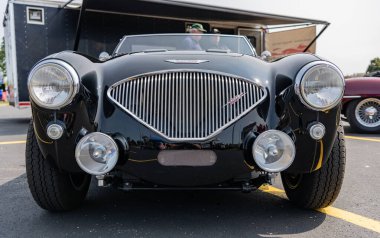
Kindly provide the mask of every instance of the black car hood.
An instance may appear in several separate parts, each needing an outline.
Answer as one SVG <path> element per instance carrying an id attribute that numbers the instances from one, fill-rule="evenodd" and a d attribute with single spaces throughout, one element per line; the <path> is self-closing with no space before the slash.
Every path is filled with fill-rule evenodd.
<path id="1" fill-rule="evenodd" d="M 245 55 L 230 53 L 202 52 L 203 51 L 195 52 L 182 51 L 180 52 L 170 52 L 140 53 L 132 54 L 114 58 L 100 65 L 104 75 L 104 80 L 109 83 L 113 83 L 133 76 L 153 72 L 169 70 L 199 70 L 212 71 L 235 75 L 248 79 L 263 80 L 269 76 L 271 68 L 270 65 L 271 64 L 254 57 Z"/>
<path id="2" fill-rule="evenodd" d="M 285 78 L 293 81 L 298 71 L 306 64 L 321 59 L 312 54 L 296 54 L 288 56 L 274 62 L 267 62 L 252 56 L 230 53 L 198 51 L 174 51 L 160 52 L 138 53 L 115 57 L 105 62 L 101 62 L 96 59 L 86 56 L 77 52 L 65 51 L 51 56 L 49 58 L 58 58 L 72 65 L 76 70 L 83 83 L 91 88 L 90 85 L 99 90 L 105 86 L 110 86 L 119 81 L 135 76 L 154 72 L 174 70 L 179 70 L 210 71 L 233 75 L 253 81 L 261 86 L 269 88 L 275 84 L 276 78 L 280 81 Z M 173 63 L 173 61 L 181 61 L 181 63 Z M 277 87 L 276 93 L 280 91 Z M 200 63 L 193 63 L 198 60 Z M 189 61 L 189 64 L 183 62 Z"/>

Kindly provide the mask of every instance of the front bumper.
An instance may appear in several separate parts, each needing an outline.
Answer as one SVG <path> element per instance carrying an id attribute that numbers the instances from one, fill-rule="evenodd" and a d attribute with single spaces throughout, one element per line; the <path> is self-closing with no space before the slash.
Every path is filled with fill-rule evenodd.
<path id="1" fill-rule="evenodd" d="M 84 128 L 89 132 L 99 131 L 115 137 L 122 137 L 127 142 L 122 147 L 122 151 L 116 169 L 137 178 L 160 184 L 179 186 L 195 186 L 213 184 L 243 176 L 254 170 L 259 170 L 253 159 L 251 150 L 254 140 L 258 134 L 269 129 L 282 130 L 292 137 L 296 146 L 296 156 L 293 163 L 286 171 L 296 173 L 305 173 L 313 171 L 323 164 L 329 156 L 336 134 L 336 129 L 339 123 L 340 105 L 327 113 L 311 111 L 304 108 L 300 102 L 291 102 L 286 105 L 281 116 L 269 114 L 264 112 L 268 105 L 263 103 L 215 136 L 205 141 L 198 141 L 189 143 L 183 142 L 177 143 L 169 141 L 143 125 L 125 112 L 112 105 L 101 105 L 97 120 L 91 120 L 90 110 L 83 100 L 72 105 L 67 111 L 63 110 L 53 112 L 41 109 L 33 105 L 33 111 L 34 125 L 40 147 L 45 157 L 51 160 L 63 171 L 76 172 L 82 172 L 75 160 L 74 150 Z M 196 166 L 164 166 L 157 162 L 157 157 L 160 151 L 165 150 L 213 150 L 217 156 L 217 161 L 214 165 L 202 167 Z M 48 124 L 55 121 L 61 121 L 67 126 L 63 137 L 55 141 L 48 138 L 45 132 Z M 326 126 L 326 134 L 322 140 L 318 141 L 313 140 L 307 132 L 307 125 L 317 120 Z M 269 126 L 268 121 L 274 122 L 273 117 L 279 122 L 274 126 Z M 302 109 L 303 113 L 298 113 Z"/>

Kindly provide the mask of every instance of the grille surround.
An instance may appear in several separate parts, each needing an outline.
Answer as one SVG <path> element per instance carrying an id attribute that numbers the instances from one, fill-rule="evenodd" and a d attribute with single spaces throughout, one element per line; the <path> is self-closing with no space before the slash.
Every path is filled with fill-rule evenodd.
<path id="1" fill-rule="evenodd" d="M 256 82 L 242 77 L 221 72 L 205 70 L 184 69 L 168 70 L 151 72 L 129 77 L 114 84 L 107 91 L 107 97 L 121 109 L 147 127 L 160 135 L 169 141 L 178 142 L 188 142 L 205 141 L 213 137 L 232 124 L 244 116 L 266 99 L 267 95 L 267 90 Z M 169 101 L 173 105 L 163 105 L 152 100 L 153 96 L 152 91 L 157 92 L 157 87 L 162 91 L 159 93 L 155 93 L 154 98 Z M 205 99 L 201 102 L 202 96 L 209 96 L 216 97 L 218 92 L 222 93 L 217 99 L 211 98 L 217 105 L 207 104 Z M 152 115 L 144 115 L 152 112 L 156 113 L 154 106 L 159 106 L 159 110 L 158 115 L 162 117 L 157 122 L 157 118 Z M 179 94 L 178 88 L 187 90 L 196 95 L 192 98 L 192 94 Z M 144 99 L 142 100 L 136 99 L 130 94 L 143 93 L 138 95 Z M 218 115 L 222 117 L 222 125 L 217 123 Z M 197 77 L 183 79 L 183 76 L 187 76 L 192 74 Z M 189 110 L 197 108 L 195 117 Z M 181 99 L 185 106 L 185 110 L 180 109 Z M 201 86 L 201 93 L 195 90 L 195 86 Z M 242 89 L 254 90 L 253 91 L 242 93 Z M 229 100 L 217 101 L 221 97 Z M 236 105 L 235 110 L 227 107 Z M 170 95 L 169 90 L 177 90 Z M 136 109 L 136 103 L 140 103 L 139 108 Z M 228 114 L 227 117 L 231 116 L 234 118 L 226 118 L 226 110 Z M 164 122 L 163 117 L 164 116 L 169 120 Z M 191 99 L 195 99 L 194 105 L 192 104 Z M 173 102 L 172 99 L 176 99 L 180 101 Z M 207 106 L 212 112 L 207 112 Z M 169 112 L 169 118 L 164 114 Z M 202 121 L 196 122 L 196 117 Z M 219 112 L 215 111 L 219 105 Z M 183 129 L 182 134 L 177 131 Z M 177 120 L 179 116 L 182 123 Z M 200 111 L 199 105 L 203 106 Z M 184 136 L 185 130 L 188 134 Z M 211 89 L 210 86 L 217 86 Z M 178 114 L 178 109 L 182 110 Z M 207 119 L 207 114 L 211 117 Z M 184 125 L 183 121 L 188 123 Z M 180 77 L 174 77 L 176 75 Z"/>

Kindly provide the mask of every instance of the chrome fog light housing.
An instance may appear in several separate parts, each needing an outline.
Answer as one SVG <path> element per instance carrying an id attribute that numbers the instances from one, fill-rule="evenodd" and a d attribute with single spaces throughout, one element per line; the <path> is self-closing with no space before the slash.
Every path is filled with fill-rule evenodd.
<path id="1" fill-rule="evenodd" d="M 32 70 L 28 78 L 28 88 L 31 99 L 38 105 L 41 107 L 49 109 L 59 109 L 71 103 L 74 97 L 79 91 L 79 77 L 74 68 L 65 62 L 53 59 L 48 59 L 37 64 Z"/>
<path id="2" fill-rule="evenodd" d="M 79 141 L 76 147 L 75 154 L 76 160 L 80 168 L 86 172 L 93 175 L 101 175 L 110 172 L 115 166 L 117 162 L 119 153 L 117 145 L 115 141 L 109 136 L 103 133 L 98 132 L 94 132 L 86 135 Z"/>
<path id="3" fill-rule="evenodd" d="M 319 123 L 315 123 L 310 126 L 309 127 L 309 133 L 312 139 L 313 138 L 315 140 L 321 140 L 324 136 L 326 131 L 325 126 L 321 123 L 317 122 Z"/>
<path id="4" fill-rule="evenodd" d="M 260 134 L 256 139 L 253 145 L 252 150 L 253 156 L 256 163 L 260 168 L 268 172 L 280 172 L 286 169 L 293 163 L 295 155 L 295 146 L 293 141 L 288 135 L 281 131 L 275 130 L 269 130 Z"/>
<path id="5" fill-rule="evenodd" d="M 322 111 L 330 109 L 334 107 L 339 104 L 343 96 L 344 92 L 345 83 L 343 75 L 339 69 L 334 65 L 328 62 L 324 61 L 317 61 L 308 64 L 303 67 L 298 73 L 296 77 L 295 91 L 304 105 L 313 110 Z"/>
<path id="6" fill-rule="evenodd" d="M 64 130 L 64 129 L 61 125 L 57 124 L 52 124 L 48 126 L 47 130 L 47 134 L 51 139 L 56 140 L 62 137 Z"/>

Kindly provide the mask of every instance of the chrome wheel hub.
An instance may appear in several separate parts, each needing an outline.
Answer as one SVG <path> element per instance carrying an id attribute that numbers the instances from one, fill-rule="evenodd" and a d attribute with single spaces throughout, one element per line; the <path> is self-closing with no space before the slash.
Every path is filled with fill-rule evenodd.
<path id="1" fill-rule="evenodd" d="M 364 112 L 366 116 L 367 116 L 371 119 L 373 119 L 373 118 L 377 113 L 378 112 L 376 108 L 372 106 L 367 108 L 366 108 Z"/>
<path id="2" fill-rule="evenodd" d="M 358 122 L 362 125 L 366 127 L 376 127 L 380 126 L 380 100 L 375 98 L 368 98 L 358 103 L 355 110 L 355 116 Z"/>

